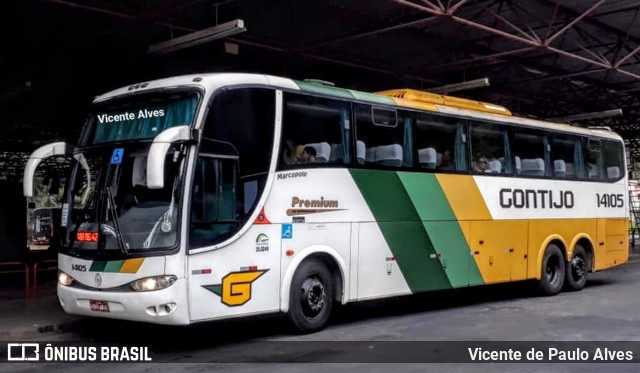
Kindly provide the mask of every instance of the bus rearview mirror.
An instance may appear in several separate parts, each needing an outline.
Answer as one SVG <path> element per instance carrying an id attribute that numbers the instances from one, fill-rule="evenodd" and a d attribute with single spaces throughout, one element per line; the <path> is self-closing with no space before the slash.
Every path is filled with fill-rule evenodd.
<path id="1" fill-rule="evenodd" d="M 150 189 L 162 189 L 164 186 L 164 172 L 166 155 L 171 146 L 176 143 L 197 140 L 199 136 L 196 130 L 192 130 L 189 126 L 183 126 L 171 127 L 158 134 L 154 139 L 149 151 L 147 159 L 147 187 Z"/>
<path id="2" fill-rule="evenodd" d="M 35 150 L 30 156 L 25 167 L 25 170 L 23 180 L 23 195 L 26 197 L 33 197 L 33 188 L 35 173 L 38 166 L 44 159 L 55 156 L 68 155 L 72 153 L 73 145 L 65 142 L 55 142 L 43 146 Z"/>

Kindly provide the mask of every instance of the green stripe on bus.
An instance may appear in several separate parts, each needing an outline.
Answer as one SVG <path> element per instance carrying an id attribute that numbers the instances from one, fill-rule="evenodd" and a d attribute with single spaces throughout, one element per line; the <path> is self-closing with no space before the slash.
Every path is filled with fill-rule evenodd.
<path id="1" fill-rule="evenodd" d="M 441 254 L 441 261 L 450 282 L 453 287 L 467 286 L 473 284 L 484 283 L 481 274 L 475 262 L 470 254 L 470 249 L 454 213 L 436 177 L 432 174 L 399 172 L 398 175 L 412 202 L 421 219 L 424 223 L 424 227 L 437 253 Z"/>
<path id="2" fill-rule="evenodd" d="M 124 263 L 124 260 L 120 260 L 116 261 L 108 261 L 104 269 L 104 272 L 119 272 L 121 268 Z"/>
<path id="3" fill-rule="evenodd" d="M 356 99 L 380 104 L 396 106 L 396 104 L 394 100 L 387 96 L 358 91 L 350 90 L 349 91 Z"/>
<path id="4" fill-rule="evenodd" d="M 441 253 L 441 262 L 445 267 L 445 271 L 453 287 L 464 287 L 470 284 L 483 284 L 484 281 L 474 259 L 471 255 L 466 241 L 457 221 L 444 221 L 442 222 L 423 222 L 425 228 L 437 252 Z"/>
<path id="5" fill-rule="evenodd" d="M 396 172 L 386 171 L 350 170 L 352 176 L 375 218 L 377 223 L 398 264 L 408 285 L 413 292 L 451 288 L 451 284 L 439 261 L 432 257 L 435 253 L 432 243 L 405 189 Z"/>
<path id="6" fill-rule="evenodd" d="M 103 271 L 107 263 L 106 261 L 93 261 L 91 265 L 89 270 L 90 272 Z"/>
<path id="7" fill-rule="evenodd" d="M 307 92 L 315 93 L 332 96 L 336 97 L 345 98 L 352 100 L 354 97 L 349 90 L 341 88 L 336 88 L 331 86 L 323 85 L 319 83 L 315 83 L 300 81 L 295 80 L 295 82 L 302 91 Z"/>

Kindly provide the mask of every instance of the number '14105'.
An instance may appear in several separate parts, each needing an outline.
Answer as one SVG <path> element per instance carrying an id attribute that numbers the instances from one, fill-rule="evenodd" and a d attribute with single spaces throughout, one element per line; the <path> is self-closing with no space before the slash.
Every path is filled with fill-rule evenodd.
<path id="1" fill-rule="evenodd" d="M 597 207 L 613 208 L 620 207 L 624 207 L 624 201 L 623 194 L 602 194 L 596 193 L 597 201 Z"/>

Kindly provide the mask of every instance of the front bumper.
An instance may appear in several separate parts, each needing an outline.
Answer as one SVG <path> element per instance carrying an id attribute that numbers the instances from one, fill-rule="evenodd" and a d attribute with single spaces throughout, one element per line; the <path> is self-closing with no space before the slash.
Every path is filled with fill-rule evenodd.
<path id="1" fill-rule="evenodd" d="M 87 290 L 58 284 L 57 292 L 60 303 L 66 313 L 85 316 L 109 318 L 169 325 L 189 325 L 189 317 L 187 295 L 187 281 L 179 278 L 174 284 L 167 288 L 161 290 L 146 292 L 115 292 Z M 91 301 L 100 301 L 108 303 L 108 312 L 92 310 L 90 305 Z"/>

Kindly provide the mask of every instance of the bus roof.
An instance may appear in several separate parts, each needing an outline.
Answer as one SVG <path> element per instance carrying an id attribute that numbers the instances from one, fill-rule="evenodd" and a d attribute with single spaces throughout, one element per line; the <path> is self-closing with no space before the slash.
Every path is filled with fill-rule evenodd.
<path id="1" fill-rule="evenodd" d="M 372 93 L 337 87 L 325 82 L 308 80 L 302 81 L 269 75 L 246 73 L 208 73 L 184 75 L 137 83 L 116 89 L 95 97 L 94 103 L 105 101 L 116 97 L 154 89 L 191 86 L 211 91 L 223 86 L 242 85 L 265 85 L 283 89 L 294 90 L 327 96 L 409 109 L 437 112 L 468 118 L 483 119 L 501 123 L 520 125 L 524 127 L 546 128 L 550 130 L 572 133 L 577 133 L 621 140 L 620 136 L 614 132 L 602 128 L 594 129 L 572 126 L 568 124 L 526 118 L 515 116 L 506 108 L 499 105 L 410 89 L 396 89 Z"/>

